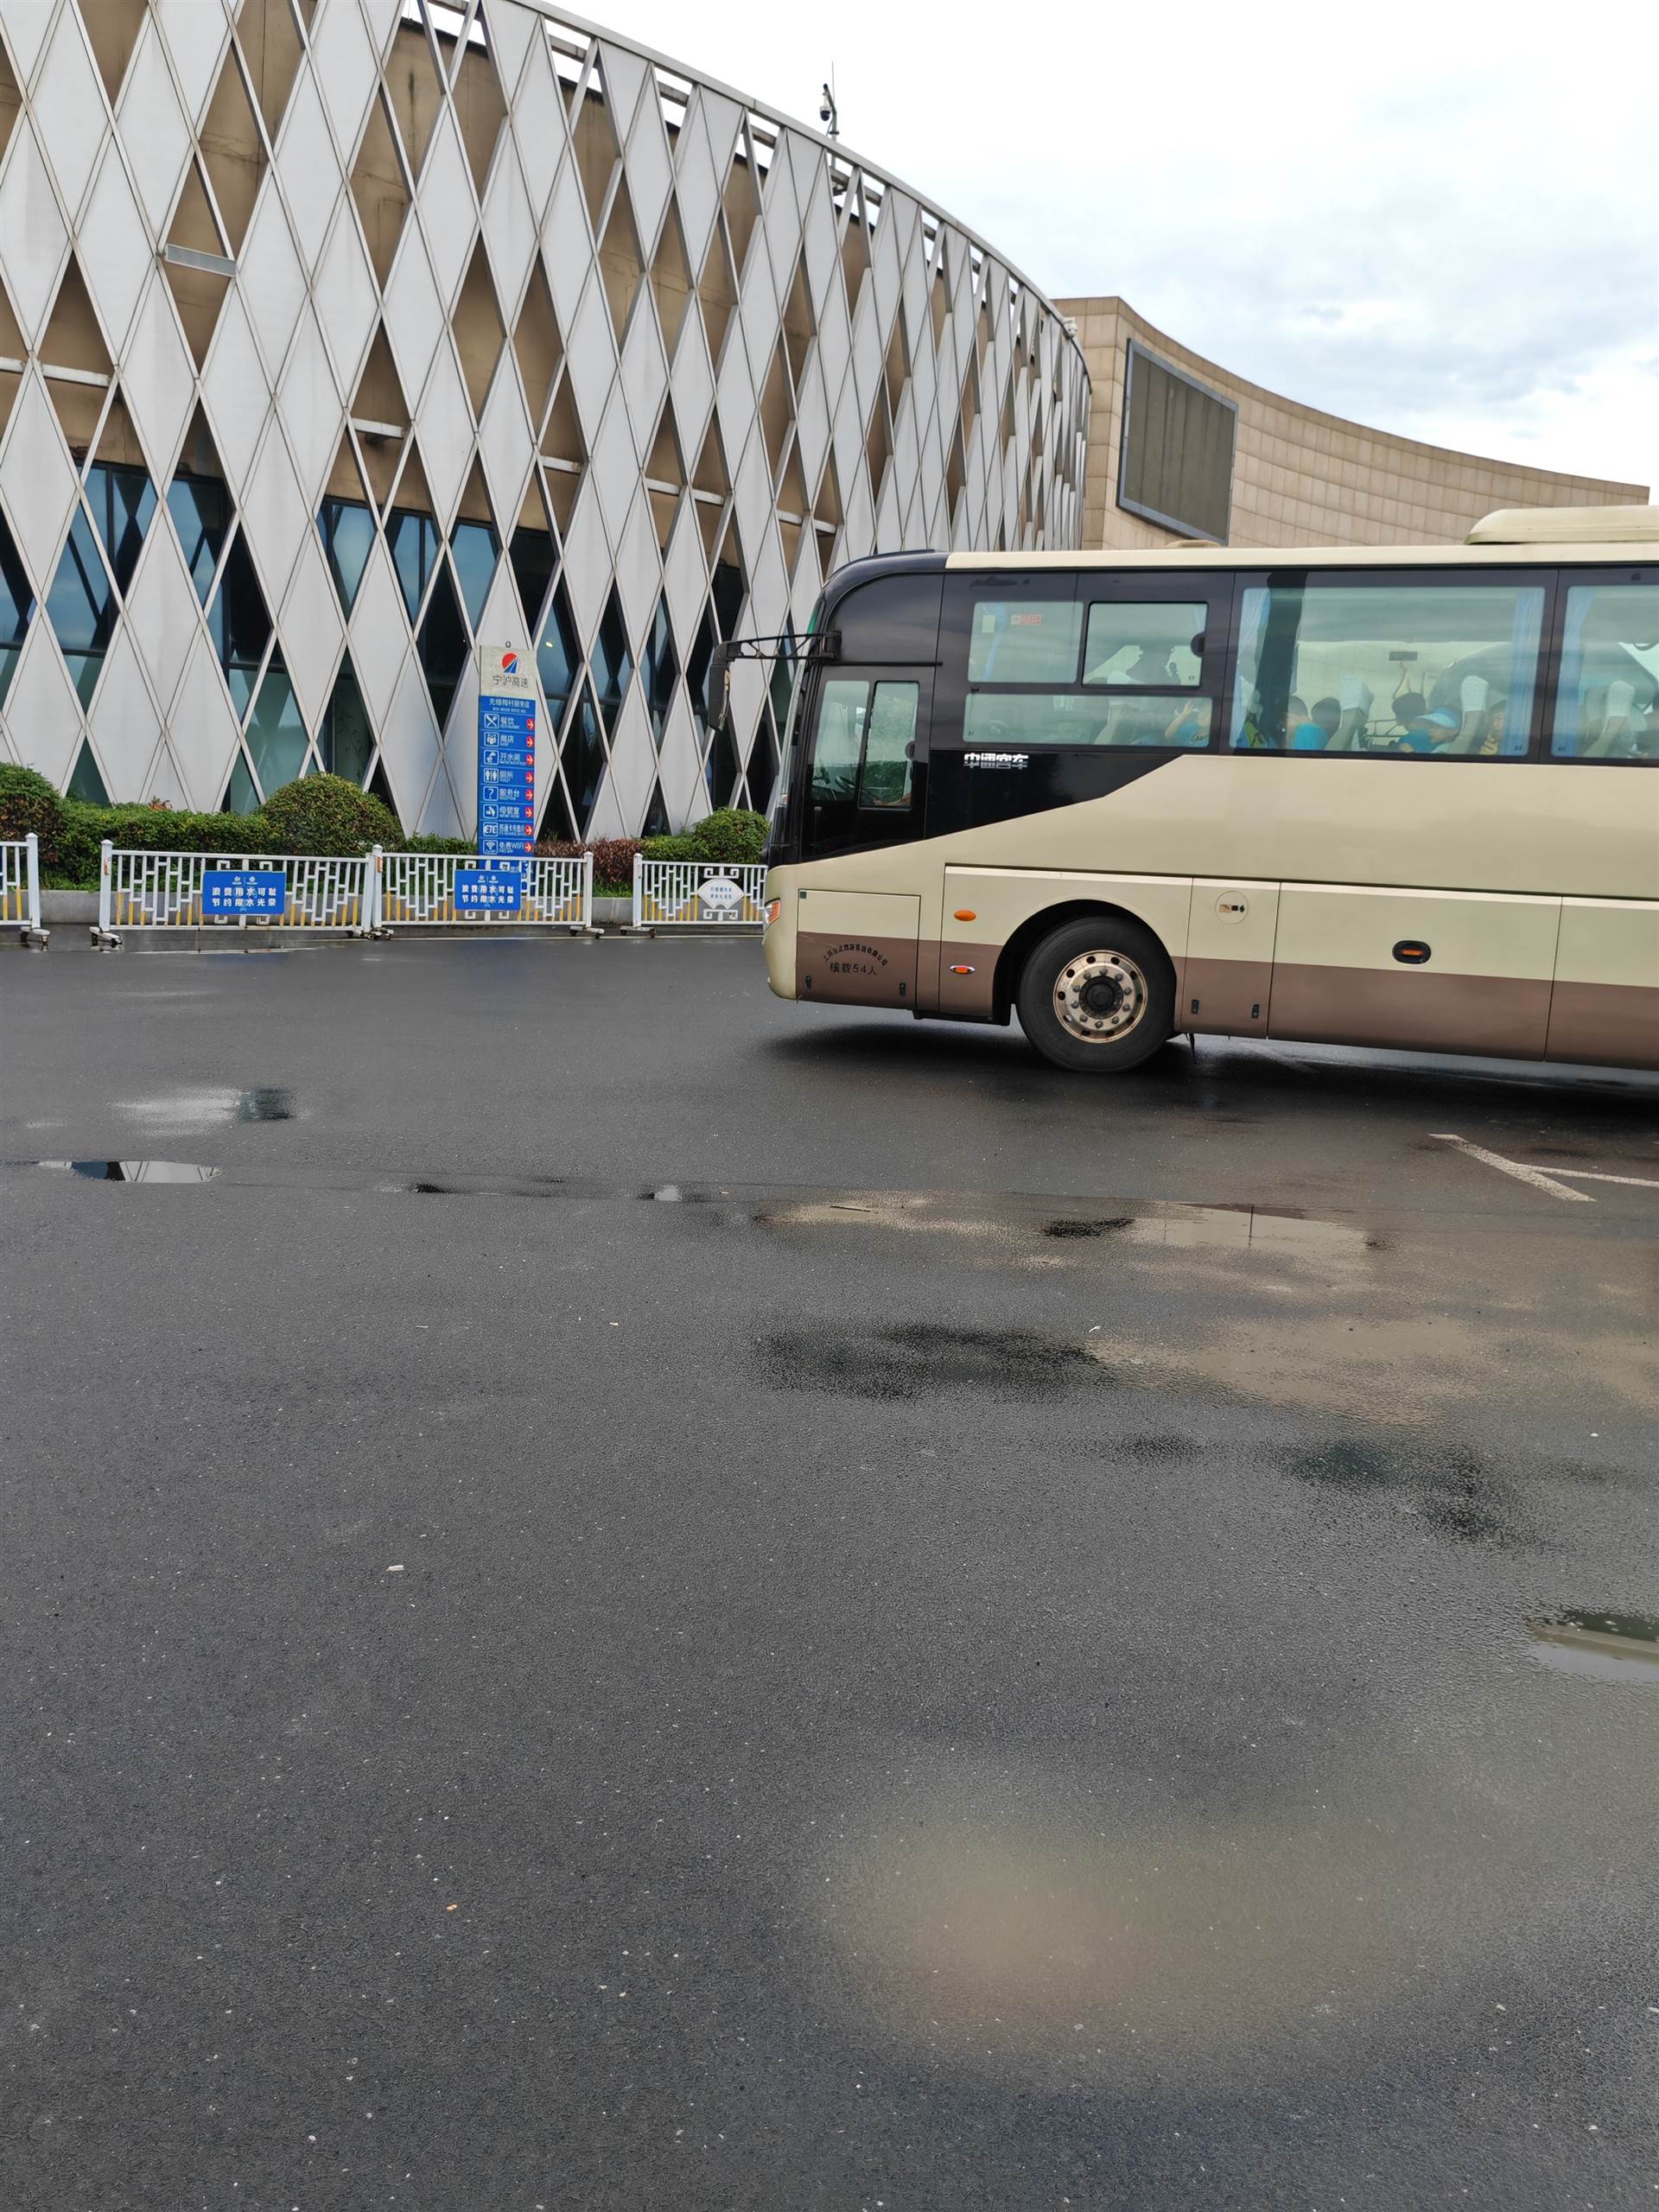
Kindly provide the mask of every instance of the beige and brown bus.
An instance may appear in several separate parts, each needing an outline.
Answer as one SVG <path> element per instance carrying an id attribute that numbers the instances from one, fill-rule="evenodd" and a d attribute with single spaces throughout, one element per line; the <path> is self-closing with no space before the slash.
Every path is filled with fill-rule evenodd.
<path id="1" fill-rule="evenodd" d="M 894 556 L 852 563 L 829 582 L 798 666 L 783 794 L 772 830 L 766 956 L 771 988 L 782 997 L 1022 1027 L 1034 1046 L 1063 1069 L 1127 1070 L 1179 1032 L 1659 1067 L 1659 508 L 1497 513 L 1459 547 Z"/>

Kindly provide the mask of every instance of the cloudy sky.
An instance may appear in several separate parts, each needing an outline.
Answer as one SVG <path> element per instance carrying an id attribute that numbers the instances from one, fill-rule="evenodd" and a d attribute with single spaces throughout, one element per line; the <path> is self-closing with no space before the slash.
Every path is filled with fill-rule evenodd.
<path id="1" fill-rule="evenodd" d="M 916 0 L 840 0 L 832 9 L 785 9 L 766 0 L 609 0 L 614 28 L 796 117 L 816 120 L 818 86 L 834 64 L 844 141 L 976 227 L 1052 295 L 1117 292 L 1171 335 L 1275 391 L 1371 424 L 1484 454 L 1659 486 L 1659 8 L 1644 0 L 1583 0 L 1566 10 L 1520 0 L 1398 0 L 1363 9 L 1292 0 L 1188 0 L 1185 6 L 916 4 Z"/>

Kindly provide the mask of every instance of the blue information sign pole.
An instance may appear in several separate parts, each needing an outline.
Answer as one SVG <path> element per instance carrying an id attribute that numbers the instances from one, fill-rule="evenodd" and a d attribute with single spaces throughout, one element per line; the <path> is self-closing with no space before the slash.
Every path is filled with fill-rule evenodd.
<path id="1" fill-rule="evenodd" d="M 510 641 L 480 643 L 479 656 L 477 846 L 485 861 L 520 859 L 529 855 L 534 842 L 536 694 L 527 650 Z"/>

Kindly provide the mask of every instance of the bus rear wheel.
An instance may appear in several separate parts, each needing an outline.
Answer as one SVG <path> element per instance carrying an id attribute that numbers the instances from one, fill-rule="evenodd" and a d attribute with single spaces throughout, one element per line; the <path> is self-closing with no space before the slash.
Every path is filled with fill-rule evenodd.
<path id="1" fill-rule="evenodd" d="M 1026 1036 L 1055 1065 L 1076 1072 L 1116 1073 L 1135 1067 L 1156 1052 L 1172 1033 L 1175 981 L 1170 962 L 1156 938 L 1140 924 L 1105 913 L 1059 926 L 1038 944 L 1027 961 L 1017 988 L 1016 1006 Z"/>

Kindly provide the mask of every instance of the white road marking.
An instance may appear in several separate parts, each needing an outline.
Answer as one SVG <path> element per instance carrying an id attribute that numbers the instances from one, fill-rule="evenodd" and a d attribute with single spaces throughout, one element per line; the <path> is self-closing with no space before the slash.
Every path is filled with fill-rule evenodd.
<path id="1" fill-rule="evenodd" d="M 1561 1167 L 1557 1170 L 1558 1173 L 1571 1176 L 1579 1179 L 1592 1179 L 1614 1184 L 1659 1189 L 1659 1179 L 1612 1174 L 1600 1172 Z"/>
<path id="2" fill-rule="evenodd" d="M 1594 1203 L 1592 1194 L 1580 1192 L 1535 1167 L 1511 1160 L 1452 1133 L 1435 1133 L 1435 1141 L 1448 1142 L 1477 1160 L 1524 1183 L 1568 1202 Z"/>

